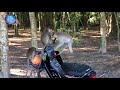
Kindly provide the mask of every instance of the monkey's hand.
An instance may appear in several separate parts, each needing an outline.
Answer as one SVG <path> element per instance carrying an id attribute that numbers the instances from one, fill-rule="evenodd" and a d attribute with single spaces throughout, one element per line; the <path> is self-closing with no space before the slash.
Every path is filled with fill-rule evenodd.
<path id="1" fill-rule="evenodd" d="M 55 44 L 56 40 L 56 38 L 53 39 L 53 44 Z"/>

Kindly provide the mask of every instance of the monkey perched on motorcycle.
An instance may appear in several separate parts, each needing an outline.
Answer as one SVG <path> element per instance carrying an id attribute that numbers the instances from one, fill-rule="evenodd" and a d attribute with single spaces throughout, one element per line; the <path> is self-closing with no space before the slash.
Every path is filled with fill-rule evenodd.
<path id="1" fill-rule="evenodd" d="M 38 52 L 36 48 L 34 47 L 32 47 L 28 49 L 26 54 L 27 58 L 27 64 L 26 77 L 28 76 L 28 70 L 30 69 L 30 65 L 32 65 L 32 71 L 33 71 L 36 69 L 34 68 L 35 66 L 33 68 L 33 65 L 36 65 L 37 66 L 40 62 L 40 55 L 38 55 Z M 33 74 L 32 72 L 31 74 Z M 33 75 L 32 77 L 34 77 Z"/>
<path id="2" fill-rule="evenodd" d="M 54 40 L 52 40 L 51 36 L 53 36 L 53 30 L 49 28 L 45 29 L 41 35 L 41 41 L 44 46 L 49 45 L 53 45 L 54 44 Z"/>

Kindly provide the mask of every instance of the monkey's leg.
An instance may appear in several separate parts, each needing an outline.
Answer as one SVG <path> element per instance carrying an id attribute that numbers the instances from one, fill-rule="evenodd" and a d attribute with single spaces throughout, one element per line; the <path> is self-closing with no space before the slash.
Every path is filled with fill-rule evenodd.
<path id="1" fill-rule="evenodd" d="M 65 44 L 63 43 L 65 42 L 60 42 L 59 44 L 54 47 L 55 52 L 56 51 Z"/>
<path id="2" fill-rule="evenodd" d="M 72 54 L 73 53 L 72 44 L 73 43 L 68 43 L 69 50 Z"/>
<path id="3" fill-rule="evenodd" d="M 26 78 L 27 78 L 29 67 L 29 59 L 27 59 L 27 67 L 26 74 Z"/>

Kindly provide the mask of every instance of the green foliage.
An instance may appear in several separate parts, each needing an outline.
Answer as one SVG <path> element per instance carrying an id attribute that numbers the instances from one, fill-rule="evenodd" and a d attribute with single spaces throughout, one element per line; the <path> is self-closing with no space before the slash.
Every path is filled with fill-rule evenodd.
<path id="1" fill-rule="evenodd" d="M 73 35 L 73 44 L 77 46 L 78 45 L 80 44 L 81 40 L 81 33 L 79 32 L 75 32 Z"/>
<path id="2" fill-rule="evenodd" d="M 117 18 L 119 25 L 120 23 L 120 12 L 116 12 L 117 14 Z"/>
<path id="3" fill-rule="evenodd" d="M 84 16 L 88 18 L 88 25 L 91 26 L 95 25 L 99 25 L 99 13 L 97 12 L 65 12 L 64 23 L 64 27 L 61 26 L 63 22 L 62 23 L 63 17 L 63 12 L 40 12 L 35 12 L 37 24 L 40 18 L 41 29 L 42 27 L 43 29 L 50 25 L 51 26 L 55 28 L 56 29 L 60 29 L 57 31 L 62 31 L 69 32 L 67 31 L 68 29 L 72 31 L 70 32 L 77 32 L 81 31 L 81 28 L 82 30 L 84 26 L 83 22 L 84 24 Z M 17 17 L 20 22 L 19 28 L 24 27 L 30 27 L 30 23 L 29 16 L 28 12 L 15 12 L 17 15 Z M 7 12 L 10 13 L 15 13 L 13 12 Z M 38 14 L 39 13 L 39 17 L 38 19 Z M 120 18 L 120 15 L 119 16 Z"/>
<path id="4" fill-rule="evenodd" d="M 54 21 L 53 22 L 53 23 L 56 29 L 60 28 L 60 22 L 56 20 Z"/>
<path id="5" fill-rule="evenodd" d="M 80 12 L 71 12 L 70 15 L 70 22 L 69 19 L 66 23 L 65 21 L 66 26 L 68 23 L 69 22 L 71 26 L 73 26 L 78 23 L 79 23 L 80 20 L 82 16 Z"/>
<path id="6" fill-rule="evenodd" d="M 62 32 L 66 30 L 64 28 L 60 28 L 56 30 L 59 32 Z"/>
<path id="7" fill-rule="evenodd" d="M 81 41 L 82 40 L 78 37 L 74 38 L 73 39 L 73 44 L 77 46 L 79 46 Z"/>
<path id="8" fill-rule="evenodd" d="M 71 23 L 75 23 L 79 21 L 80 20 L 82 16 L 80 12 L 73 12 L 71 13 L 70 14 L 70 19 Z"/>
<path id="9" fill-rule="evenodd" d="M 88 21 L 90 26 L 94 25 L 98 25 L 99 23 L 99 18 L 100 20 L 99 13 L 97 12 L 90 12 L 89 19 Z"/>

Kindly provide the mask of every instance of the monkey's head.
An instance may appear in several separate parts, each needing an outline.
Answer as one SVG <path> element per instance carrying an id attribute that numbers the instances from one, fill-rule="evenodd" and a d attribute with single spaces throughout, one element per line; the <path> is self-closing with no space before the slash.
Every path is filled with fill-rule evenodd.
<path id="1" fill-rule="evenodd" d="M 54 34 L 54 30 L 50 28 L 47 28 L 47 31 L 52 34 L 53 32 Z"/>
<path id="2" fill-rule="evenodd" d="M 34 47 L 29 48 L 27 51 L 27 55 L 26 53 L 27 58 L 31 57 L 32 59 L 36 54 L 37 49 Z"/>
<path id="3" fill-rule="evenodd" d="M 53 34 L 53 38 L 57 38 L 59 36 L 59 32 L 54 32 Z"/>
<path id="4" fill-rule="evenodd" d="M 49 31 L 50 36 L 53 36 L 55 31 L 53 29 L 49 28 L 47 28 L 48 33 Z"/>

